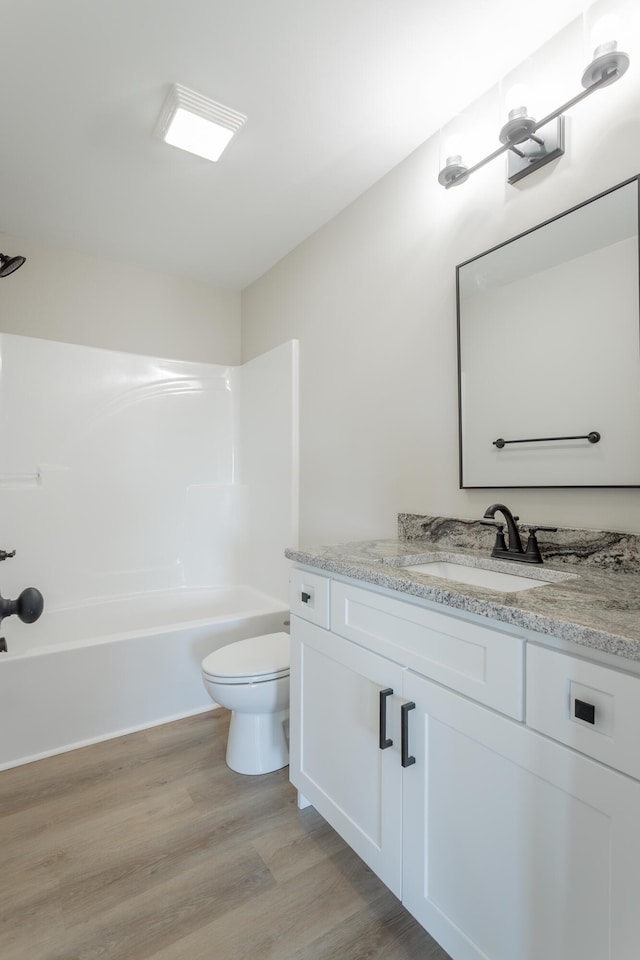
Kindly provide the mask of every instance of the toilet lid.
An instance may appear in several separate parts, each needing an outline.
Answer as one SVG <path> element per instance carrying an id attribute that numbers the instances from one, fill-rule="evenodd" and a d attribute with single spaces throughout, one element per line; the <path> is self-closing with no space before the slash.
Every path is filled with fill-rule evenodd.
<path id="1" fill-rule="evenodd" d="M 282 632 L 253 637 L 231 643 L 208 655 L 202 662 L 202 672 L 212 679 L 225 683 L 258 682 L 288 675 L 290 663 L 290 639 L 287 633 Z"/>

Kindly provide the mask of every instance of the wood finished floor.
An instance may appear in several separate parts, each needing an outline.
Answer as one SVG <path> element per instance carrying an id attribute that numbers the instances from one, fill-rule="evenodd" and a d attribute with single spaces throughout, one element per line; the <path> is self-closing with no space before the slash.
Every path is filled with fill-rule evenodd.
<path id="1" fill-rule="evenodd" d="M 299 811 L 287 769 L 260 777 L 245 777 L 229 771 L 224 762 L 228 714 L 219 710 L 64 754 L 0 773 L 0 957 L 4 960 L 279 960 L 441 960 L 450 959 L 312 808 Z"/>

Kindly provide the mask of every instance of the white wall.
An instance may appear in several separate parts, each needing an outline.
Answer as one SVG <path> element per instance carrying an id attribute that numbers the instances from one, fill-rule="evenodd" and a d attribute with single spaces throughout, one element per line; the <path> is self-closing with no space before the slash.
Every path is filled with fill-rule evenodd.
<path id="1" fill-rule="evenodd" d="M 240 362 L 240 294 L 197 282 L 76 253 L 34 240 L 0 234 L 0 252 L 27 256 L 27 263 L 12 275 L 0 281 L 0 332 L 16 334 L 110 349 L 176 359 L 236 364 Z"/>
<path id="2" fill-rule="evenodd" d="M 624 79 L 577 106 L 567 119 L 567 154 L 513 187 L 507 184 L 502 158 L 480 170 L 463 186 L 447 191 L 437 184 L 440 138 L 432 138 L 380 182 L 247 289 L 242 298 L 243 353 L 246 360 L 292 337 L 300 340 L 300 414 L 301 542 L 308 543 L 394 535 L 398 510 L 478 518 L 493 499 L 503 500 L 525 521 L 640 532 L 640 490 L 546 490 L 460 491 L 458 479 L 455 265 L 640 172 L 640 58 L 636 57 Z M 507 359 L 496 344 L 490 377 L 498 376 Z M 544 391 L 545 369 L 523 370 L 523 377 L 536 379 Z M 580 89 L 579 72 L 570 95 Z"/>

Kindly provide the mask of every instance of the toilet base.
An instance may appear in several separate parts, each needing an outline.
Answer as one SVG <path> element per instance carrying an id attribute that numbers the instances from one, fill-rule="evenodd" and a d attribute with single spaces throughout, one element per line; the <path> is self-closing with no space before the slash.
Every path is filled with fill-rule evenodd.
<path id="1" fill-rule="evenodd" d="M 289 752 L 287 738 L 289 710 L 284 710 L 273 713 L 263 714 L 251 714 L 232 711 L 227 743 L 226 762 L 229 767 L 236 772 L 247 775 L 258 775 L 274 771 L 289 764 Z"/>

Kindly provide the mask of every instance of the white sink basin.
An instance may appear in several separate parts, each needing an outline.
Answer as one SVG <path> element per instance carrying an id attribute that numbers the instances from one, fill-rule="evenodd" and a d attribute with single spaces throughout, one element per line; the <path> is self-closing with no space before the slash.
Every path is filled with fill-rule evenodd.
<path id="1" fill-rule="evenodd" d="M 542 585 L 548 584 L 549 581 L 526 576 L 517 576 L 509 573 L 488 569 L 464 565 L 450 561 L 438 560 L 404 566 L 400 569 L 476 586 L 484 587 L 502 592 L 518 592 Z"/>

